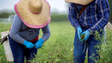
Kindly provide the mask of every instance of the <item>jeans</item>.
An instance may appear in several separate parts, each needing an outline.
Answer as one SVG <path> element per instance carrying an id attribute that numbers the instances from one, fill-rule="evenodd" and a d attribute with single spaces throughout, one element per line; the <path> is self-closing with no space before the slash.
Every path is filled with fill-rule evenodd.
<path id="1" fill-rule="evenodd" d="M 95 63 L 94 60 L 92 60 L 93 57 L 96 58 L 96 57 L 100 57 L 99 54 L 97 52 L 98 49 L 93 46 L 97 45 L 98 43 L 102 43 L 94 38 L 95 37 L 95 35 L 90 35 L 90 37 L 88 38 L 88 40 L 86 41 L 86 43 L 83 42 L 83 43 L 81 43 L 78 37 L 77 31 L 75 32 L 75 38 L 74 38 L 74 52 L 73 55 L 74 55 L 74 63 L 84 63 L 85 57 L 86 56 L 86 50 L 88 48 L 88 63 Z M 100 32 L 101 37 L 103 35 L 103 32 Z M 87 29 L 83 28 L 83 31 L 85 31 Z M 92 58 L 90 58 L 90 55 Z M 96 60 L 98 60 L 97 58 Z M 85 45 L 86 45 L 86 46 Z M 87 46 L 88 45 L 88 46 Z M 94 55 L 94 56 L 93 55 Z"/>
<path id="2" fill-rule="evenodd" d="M 33 60 L 31 59 L 35 58 L 35 56 L 37 53 L 37 49 L 35 48 L 29 49 L 25 47 L 25 46 L 14 41 L 14 40 L 9 37 L 9 41 L 12 52 L 14 60 L 14 63 L 24 63 L 24 58 L 26 58 L 26 60 Z"/>

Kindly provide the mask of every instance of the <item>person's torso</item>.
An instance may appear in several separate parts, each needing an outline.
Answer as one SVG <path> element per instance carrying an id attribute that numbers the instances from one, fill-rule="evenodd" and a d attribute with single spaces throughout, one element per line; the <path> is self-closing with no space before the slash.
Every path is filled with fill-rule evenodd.
<path id="1" fill-rule="evenodd" d="M 99 7 L 98 2 L 96 5 L 95 0 L 92 2 L 93 3 L 88 4 L 87 8 L 84 10 L 79 18 L 79 22 L 81 26 L 85 27 L 89 27 L 88 28 L 93 26 L 94 25 L 102 18 L 100 10 L 101 10 Z M 82 11 L 83 6 L 81 5 L 77 5 L 77 7 L 80 13 L 81 9 Z M 78 13 L 78 12 L 77 11 L 77 13 Z"/>
<path id="2" fill-rule="evenodd" d="M 40 28 L 36 29 L 37 28 L 30 28 L 30 29 L 20 32 L 17 33 L 23 38 L 29 40 L 31 40 L 35 38 L 39 35 L 39 32 Z M 23 30 L 27 28 L 27 27 L 24 23 L 21 27 L 21 30 Z"/>

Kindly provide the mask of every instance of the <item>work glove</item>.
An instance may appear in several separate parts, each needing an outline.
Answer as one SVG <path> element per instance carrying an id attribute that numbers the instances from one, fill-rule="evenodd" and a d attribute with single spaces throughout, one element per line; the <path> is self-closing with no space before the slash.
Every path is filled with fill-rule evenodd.
<path id="1" fill-rule="evenodd" d="M 87 30 L 83 32 L 82 35 L 84 34 L 85 35 L 84 40 L 85 41 L 87 41 L 90 35 L 90 32 Z"/>
<path id="2" fill-rule="evenodd" d="M 77 30 L 79 40 L 82 42 L 81 37 L 82 31 L 81 27 L 78 27 Z"/>
<path id="3" fill-rule="evenodd" d="M 43 42 L 44 43 L 43 39 L 38 40 L 35 44 L 35 48 L 37 48 L 37 49 L 42 47 Z"/>
<path id="4" fill-rule="evenodd" d="M 34 44 L 30 42 L 25 40 L 23 44 L 24 45 L 28 48 L 30 49 L 34 47 Z"/>

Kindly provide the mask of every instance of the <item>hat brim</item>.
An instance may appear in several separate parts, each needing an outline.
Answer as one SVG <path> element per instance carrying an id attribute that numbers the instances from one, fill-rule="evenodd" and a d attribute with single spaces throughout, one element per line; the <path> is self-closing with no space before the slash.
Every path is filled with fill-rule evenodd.
<path id="1" fill-rule="evenodd" d="M 28 8 L 28 4 L 30 0 L 21 0 L 16 4 L 15 4 L 14 8 L 16 13 L 26 26 L 30 27 L 31 28 L 42 28 L 46 26 L 46 25 L 50 23 L 51 20 L 50 15 L 50 7 L 49 3 L 45 0 L 42 0 L 43 4 L 42 10 L 41 13 L 37 14 L 34 14 L 30 12 Z"/>
<path id="2" fill-rule="evenodd" d="M 74 3 L 82 5 L 87 5 L 93 1 L 95 0 L 65 0 L 65 2 L 72 3 Z"/>

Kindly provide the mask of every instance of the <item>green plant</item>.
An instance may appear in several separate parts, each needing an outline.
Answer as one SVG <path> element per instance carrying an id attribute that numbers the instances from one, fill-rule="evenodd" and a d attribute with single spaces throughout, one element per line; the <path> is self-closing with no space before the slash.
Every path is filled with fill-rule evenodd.
<path id="1" fill-rule="evenodd" d="M 101 41 L 101 43 L 96 45 L 95 47 L 98 48 L 97 52 L 100 56 L 100 60 L 99 57 L 93 58 L 92 56 L 94 56 L 94 53 L 90 58 L 92 58 L 95 62 L 96 63 L 112 63 L 112 50 L 111 52 L 112 46 L 111 47 L 112 43 L 111 40 L 112 42 L 112 36 L 111 38 L 112 35 L 111 30 L 110 32 L 107 28 L 107 39 L 106 41 L 104 36 L 101 36 L 97 33 L 99 32 L 96 32 L 95 37 L 95 39 Z M 97 61 L 97 59 L 98 59 L 98 60 Z"/>
<path id="2" fill-rule="evenodd" d="M 69 23 L 69 21 L 65 21 L 63 22 L 52 22 L 49 24 L 50 28 L 51 34 L 50 38 L 44 43 L 42 48 L 38 49 L 38 51 L 36 57 L 37 58 L 35 58 L 30 62 L 35 63 L 54 63 L 52 62 L 57 63 L 73 63 L 73 47 L 74 49 L 73 44 L 74 37 L 75 33 L 74 35 L 75 31 L 74 29 Z M 112 50 L 111 52 L 112 46 L 112 31 L 111 31 L 107 29 L 107 40 L 106 45 L 104 44 L 101 45 L 101 48 L 99 52 L 100 56 L 100 58 L 97 62 L 96 60 L 97 63 L 99 60 L 99 63 L 112 63 Z M 1 59 L 1 63 L 8 63 L 5 57 L 5 53 L 3 45 L 0 45 L 0 57 L 2 57 Z M 0 27 L 3 27 L 1 28 L 0 28 L 0 32 L 6 31 L 10 29 L 11 25 L 12 24 L 4 24 L 0 23 Z M 87 63 L 88 59 L 87 58 L 88 58 L 86 55 L 86 57 L 85 63 Z M 42 33 L 40 30 L 40 34 L 39 37 L 43 36 L 42 35 Z"/>
<path id="3" fill-rule="evenodd" d="M 1 63 L 2 56 L 0 56 L 0 63 Z"/>

